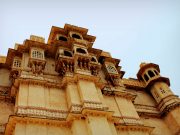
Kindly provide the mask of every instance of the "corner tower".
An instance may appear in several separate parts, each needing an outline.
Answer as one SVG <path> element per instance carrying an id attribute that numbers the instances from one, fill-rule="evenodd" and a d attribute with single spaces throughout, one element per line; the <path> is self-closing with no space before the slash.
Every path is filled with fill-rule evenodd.
<path id="1" fill-rule="evenodd" d="M 159 65 L 152 63 L 141 63 L 140 66 L 140 68 L 137 74 L 137 78 L 141 81 L 145 82 L 145 87 L 148 92 L 150 92 L 153 97 L 156 101 L 157 103 L 157 107 L 160 111 L 161 115 L 165 120 L 170 129 L 176 134 L 177 133 L 179 133 L 180 129 L 180 117 L 178 116 L 178 112 L 180 112 L 180 101 L 177 95 L 174 95 L 170 88 L 170 83 L 169 79 L 160 75 L 160 70 Z"/>

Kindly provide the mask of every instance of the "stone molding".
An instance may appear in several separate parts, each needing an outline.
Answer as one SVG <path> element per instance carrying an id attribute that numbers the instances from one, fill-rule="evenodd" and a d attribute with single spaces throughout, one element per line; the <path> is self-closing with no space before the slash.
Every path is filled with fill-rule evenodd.
<path id="1" fill-rule="evenodd" d="M 113 88 L 108 86 L 106 86 L 102 89 L 102 93 L 107 96 L 116 96 L 123 97 L 127 99 L 129 99 L 133 101 L 134 101 L 137 95 L 132 92 L 127 91 Z M 121 88 L 124 89 L 124 87 Z"/>
<path id="2" fill-rule="evenodd" d="M 154 127 L 139 125 L 116 125 L 116 129 L 122 131 L 137 131 L 148 132 L 149 134 L 153 131 Z"/>
<path id="3" fill-rule="evenodd" d="M 127 116 L 119 116 L 121 117 L 117 116 L 113 116 L 112 121 L 115 121 L 113 122 L 117 125 L 121 124 L 119 125 L 125 125 L 123 124 L 128 125 L 143 125 L 143 123 L 140 119 L 140 118 L 133 117 Z"/>
<path id="4" fill-rule="evenodd" d="M 146 87 L 146 84 L 143 82 L 138 81 L 140 80 L 127 79 L 123 78 L 122 81 L 122 82 L 126 87 L 139 88 L 141 89 Z"/>
<path id="5" fill-rule="evenodd" d="M 15 109 L 15 113 L 18 115 L 22 115 L 36 117 L 43 118 L 47 118 L 60 119 L 65 120 L 68 114 L 68 111 L 62 110 L 49 109 L 42 107 L 25 106 L 17 106 Z"/>
<path id="6" fill-rule="evenodd" d="M 23 116 L 25 117 L 11 115 L 9 118 L 8 123 L 8 125 L 6 127 L 5 134 L 3 135 L 13 135 L 14 129 L 15 131 L 15 126 L 17 123 L 21 123 L 25 124 L 30 123 L 34 124 L 38 124 L 50 126 L 63 127 L 70 128 L 71 124 L 71 123 L 67 121 L 63 121 L 62 119 L 62 121 L 51 119 L 47 119 L 37 118 L 29 117 Z"/>
<path id="7" fill-rule="evenodd" d="M 140 116 L 147 116 L 160 117 L 160 112 L 155 106 L 151 106 L 139 104 L 134 104 L 136 110 Z"/>

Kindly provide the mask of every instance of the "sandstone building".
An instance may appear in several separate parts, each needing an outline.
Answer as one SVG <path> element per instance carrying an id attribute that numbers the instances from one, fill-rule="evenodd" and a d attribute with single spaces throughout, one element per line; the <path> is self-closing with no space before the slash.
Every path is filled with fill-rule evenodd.
<path id="1" fill-rule="evenodd" d="M 47 44 L 43 38 L 33 35 L 22 44 L 16 44 L 14 49 L 9 49 L 6 57 L 0 56 L 0 134 L 7 135 L 180 135 L 180 99 L 171 92 L 169 79 L 160 75 L 160 70 L 158 65 L 151 63 L 141 63 L 139 71 L 137 73 L 137 79 L 129 78 L 130 79 L 122 78 L 125 72 L 121 70 L 120 59 L 112 58 L 110 53 L 92 47 L 96 37 L 87 34 L 88 29 L 66 24 L 64 28 L 52 27 Z"/>

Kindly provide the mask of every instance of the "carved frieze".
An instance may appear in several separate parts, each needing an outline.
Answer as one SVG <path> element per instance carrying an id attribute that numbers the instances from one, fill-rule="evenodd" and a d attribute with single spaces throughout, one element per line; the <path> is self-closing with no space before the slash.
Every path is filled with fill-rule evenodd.
<path id="1" fill-rule="evenodd" d="M 16 110 L 16 114 L 18 115 L 33 116 L 44 118 L 48 118 L 59 119 L 66 119 L 68 112 L 64 110 L 57 110 L 44 108 L 40 107 L 28 106 L 17 106 L 15 110 Z"/>

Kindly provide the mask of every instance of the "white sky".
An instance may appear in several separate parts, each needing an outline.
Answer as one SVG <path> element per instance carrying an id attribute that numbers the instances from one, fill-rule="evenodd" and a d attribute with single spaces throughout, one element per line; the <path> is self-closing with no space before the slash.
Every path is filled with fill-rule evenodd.
<path id="1" fill-rule="evenodd" d="M 29 1 L 23 0 L 0 0 L 0 55 L 6 55 L 8 48 L 13 48 L 15 43 L 21 43 L 32 34 L 45 37 L 47 41 L 51 26 L 64 27 L 64 24 L 67 23 L 87 28 L 89 29 L 89 34 L 93 35 L 97 37 L 94 47 L 110 52 L 112 56 L 121 60 L 121 65 L 123 70 L 126 71 L 125 77 L 136 77 L 139 67 L 140 62 L 151 62 L 159 64 L 162 76 L 169 77 L 171 82 L 171 87 L 175 94 L 180 95 L 180 20 L 180 0 L 105 0 L 87 0 L 63 0 L 65 1 L 57 0 L 33 0 Z"/>

